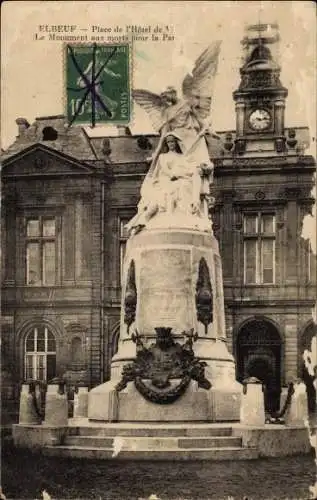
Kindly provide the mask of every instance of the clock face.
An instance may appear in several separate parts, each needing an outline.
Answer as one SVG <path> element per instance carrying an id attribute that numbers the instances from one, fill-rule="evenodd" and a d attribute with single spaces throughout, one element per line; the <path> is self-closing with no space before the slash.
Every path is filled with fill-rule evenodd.
<path id="1" fill-rule="evenodd" d="M 270 127 L 271 123 L 271 116 L 269 112 L 267 110 L 263 109 L 257 109 L 250 114 L 249 119 L 249 123 L 251 128 L 255 130 L 264 130 Z"/>

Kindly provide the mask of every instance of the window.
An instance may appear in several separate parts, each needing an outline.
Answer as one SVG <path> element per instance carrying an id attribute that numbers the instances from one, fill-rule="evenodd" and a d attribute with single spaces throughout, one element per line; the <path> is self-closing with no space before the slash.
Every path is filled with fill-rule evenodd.
<path id="1" fill-rule="evenodd" d="M 119 231 L 120 245 L 120 283 L 122 283 L 123 275 L 123 268 L 124 260 L 126 249 L 126 244 L 128 237 L 128 232 L 125 226 L 128 222 L 131 219 L 120 219 L 120 227 Z"/>
<path id="2" fill-rule="evenodd" d="M 56 376 L 56 344 L 54 335 L 49 330 L 47 327 L 41 326 L 33 329 L 27 336 L 25 340 L 25 379 L 41 380 L 44 381 L 50 380 Z"/>
<path id="3" fill-rule="evenodd" d="M 270 284 L 274 283 L 275 277 L 275 218 L 274 214 L 260 213 L 252 213 L 244 216 L 244 280 L 245 284 Z"/>
<path id="4" fill-rule="evenodd" d="M 43 128 L 42 133 L 42 140 L 45 141 L 54 141 L 58 138 L 58 134 L 56 130 L 52 127 L 51 126 L 47 126 Z"/>
<path id="5" fill-rule="evenodd" d="M 35 286 L 50 285 L 54 285 L 56 281 L 56 219 L 52 217 L 27 218 L 26 241 L 26 281 L 27 285 Z"/>

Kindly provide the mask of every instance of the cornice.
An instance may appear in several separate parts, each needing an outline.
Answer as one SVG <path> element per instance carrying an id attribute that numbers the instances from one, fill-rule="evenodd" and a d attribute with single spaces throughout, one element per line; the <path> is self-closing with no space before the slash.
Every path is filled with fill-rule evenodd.
<path id="1" fill-rule="evenodd" d="M 243 82 L 240 88 L 233 92 L 233 98 L 235 101 L 241 98 L 245 99 L 248 101 L 253 99 L 254 101 L 259 96 L 267 96 L 271 98 L 274 97 L 281 97 L 285 98 L 288 94 L 288 90 L 282 86 L 275 87 L 271 86 L 264 87 L 258 86 L 248 86 Z"/>
<path id="2" fill-rule="evenodd" d="M 247 308 L 260 306 L 264 308 L 269 307 L 288 307 L 292 308 L 307 307 L 313 307 L 315 303 L 314 299 L 281 299 L 273 299 L 267 300 L 261 297 L 261 299 L 242 300 L 240 299 L 233 300 L 229 300 L 225 298 L 225 303 L 226 307 L 231 308 L 237 308 L 241 309 L 243 307 Z"/>
<path id="3" fill-rule="evenodd" d="M 279 184 L 275 184 L 275 191 L 269 190 L 267 192 L 257 188 L 246 191 L 245 187 L 235 189 L 220 189 L 217 192 L 216 201 L 212 211 L 214 213 L 221 209 L 224 205 L 232 204 L 234 206 L 242 206 L 248 208 L 276 207 L 285 205 L 289 202 L 294 201 L 300 205 L 309 207 L 315 203 L 314 197 L 310 196 L 311 188 L 313 186 L 292 186 L 276 190 Z M 246 197 L 246 192 L 253 195 L 253 198 Z"/>
<path id="4" fill-rule="evenodd" d="M 220 167 L 223 168 L 228 168 L 261 167 L 265 168 L 278 167 L 284 168 L 287 167 L 312 167 L 316 168 L 316 162 L 312 155 L 308 155 L 298 156 L 294 156 L 280 155 L 282 156 L 260 157 L 239 157 L 223 158 L 219 157 L 213 158 L 213 162 L 216 169 Z"/>
<path id="5" fill-rule="evenodd" d="M 268 207 L 276 207 L 285 205 L 288 201 L 285 199 L 280 199 L 277 198 L 273 199 L 265 199 L 265 201 L 261 200 L 254 199 L 252 200 L 246 199 L 234 200 L 233 204 L 236 206 L 243 206 L 247 208 L 250 207 L 258 208 L 262 208 L 263 206 Z"/>

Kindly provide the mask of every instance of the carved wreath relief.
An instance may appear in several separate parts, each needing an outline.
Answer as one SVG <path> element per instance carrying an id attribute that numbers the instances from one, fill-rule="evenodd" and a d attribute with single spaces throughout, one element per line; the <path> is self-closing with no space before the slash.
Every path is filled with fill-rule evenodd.
<path id="1" fill-rule="evenodd" d="M 141 339 L 143 338 L 138 333 L 132 334 L 132 340 L 137 344 L 137 352 L 136 359 L 131 363 L 124 366 L 122 373 L 122 378 L 115 388 L 117 392 L 121 391 L 127 386 L 128 382 L 134 381 L 136 388 L 144 398 L 154 403 L 161 404 L 167 404 L 172 403 L 180 397 L 185 391 L 191 380 L 197 380 L 198 386 L 208 390 L 211 386 L 210 382 L 205 378 L 204 372 L 206 363 L 200 361 L 196 358 L 192 347 L 194 342 L 198 337 L 197 333 L 193 335 L 193 330 L 182 333 L 188 338 L 183 346 L 173 339 L 172 333 L 172 329 L 167 327 L 155 327 L 156 335 L 156 341 L 146 348 Z"/>

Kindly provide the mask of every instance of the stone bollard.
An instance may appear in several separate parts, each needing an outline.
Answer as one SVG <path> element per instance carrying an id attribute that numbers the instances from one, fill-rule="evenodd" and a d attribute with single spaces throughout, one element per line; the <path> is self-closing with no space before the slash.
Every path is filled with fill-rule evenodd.
<path id="1" fill-rule="evenodd" d="M 288 391 L 288 387 L 282 387 L 281 391 L 280 402 L 279 411 L 281 412 L 283 408 L 287 398 Z"/>
<path id="2" fill-rule="evenodd" d="M 74 397 L 74 404 L 73 417 L 76 418 L 87 418 L 88 416 L 88 388 L 86 387 L 82 387 L 78 386 L 78 392 L 75 392 Z"/>
<path id="3" fill-rule="evenodd" d="M 253 426 L 261 426 L 265 424 L 264 396 L 263 387 L 262 382 L 258 379 L 254 377 L 249 377 L 243 381 L 243 392 L 241 400 L 240 415 L 240 423 L 244 425 Z"/>
<path id="4" fill-rule="evenodd" d="M 53 382 L 48 385 L 46 394 L 45 415 L 45 419 L 44 423 L 47 425 L 58 426 L 68 426 L 68 404 L 67 395 L 64 382 Z"/>
<path id="5" fill-rule="evenodd" d="M 307 398 L 306 385 L 302 381 L 298 381 L 294 383 L 294 392 L 292 396 L 290 404 L 285 414 L 285 425 L 290 426 L 295 426 L 304 425 L 304 423 L 308 418 L 308 402 Z"/>
<path id="6" fill-rule="evenodd" d="M 37 402 L 36 397 L 37 397 L 35 383 L 33 382 L 25 382 L 22 386 L 20 397 L 19 418 L 19 424 L 30 424 L 37 425 L 41 424 L 41 417 L 37 410 L 39 410 L 39 406 L 36 406 Z"/>

